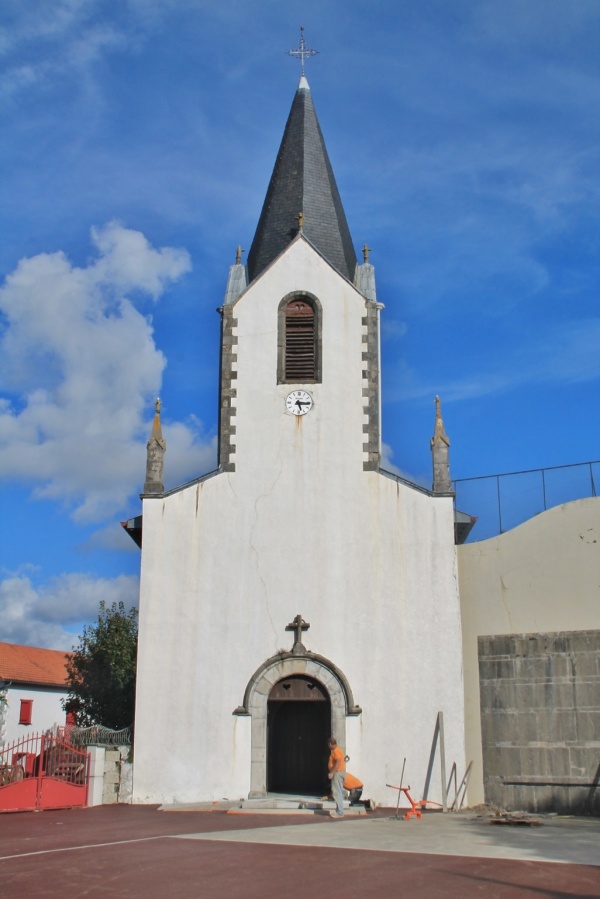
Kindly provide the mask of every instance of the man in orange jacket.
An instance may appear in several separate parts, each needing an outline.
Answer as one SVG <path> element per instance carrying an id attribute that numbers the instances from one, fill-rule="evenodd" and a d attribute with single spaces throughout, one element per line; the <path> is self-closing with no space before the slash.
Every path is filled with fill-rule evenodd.
<path id="1" fill-rule="evenodd" d="M 351 805 L 358 805 L 363 791 L 363 783 L 356 777 L 346 770 L 346 775 L 343 784 L 344 790 L 348 791 L 350 804 Z"/>
<path id="2" fill-rule="evenodd" d="M 328 762 L 328 777 L 331 781 L 332 795 L 336 805 L 336 810 L 331 812 L 332 817 L 340 818 L 344 816 L 343 797 L 343 784 L 346 773 L 345 768 L 345 758 L 344 753 L 338 746 L 335 737 L 329 737 L 328 744 L 330 755 Z"/>
<path id="3" fill-rule="evenodd" d="M 363 783 L 356 777 L 346 770 L 343 785 L 343 789 L 348 792 L 349 795 L 350 805 L 356 805 L 360 804 L 360 800 L 363 790 Z M 374 807 L 374 803 L 371 801 L 365 801 L 363 804 L 368 808 Z M 322 797 L 322 800 L 329 800 L 333 798 L 330 792 L 329 794 Z"/>

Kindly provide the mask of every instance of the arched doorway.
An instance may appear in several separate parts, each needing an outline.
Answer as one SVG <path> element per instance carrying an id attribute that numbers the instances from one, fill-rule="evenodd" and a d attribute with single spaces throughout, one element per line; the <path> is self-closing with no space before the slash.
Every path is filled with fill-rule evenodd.
<path id="1" fill-rule="evenodd" d="M 319 795 L 325 790 L 328 752 L 326 741 L 331 732 L 331 702 L 326 688 L 315 679 L 304 675 L 293 675 L 277 682 L 270 691 L 267 704 L 267 790 L 271 792 L 311 795 Z"/>
<path id="2" fill-rule="evenodd" d="M 333 734 L 342 746 L 346 746 L 346 717 L 362 715 L 362 708 L 355 703 L 350 684 L 342 672 L 328 658 L 305 650 L 303 653 L 280 653 L 266 660 L 254 673 L 247 684 L 242 704 L 232 711 L 234 715 L 251 717 L 251 761 L 249 798 L 264 798 L 267 794 L 267 730 L 268 702 L 272 689 L 279 682 L 300 675 L 313 680 L 326 689 L 330 704 L 330 728 L 324 739 Z"/>

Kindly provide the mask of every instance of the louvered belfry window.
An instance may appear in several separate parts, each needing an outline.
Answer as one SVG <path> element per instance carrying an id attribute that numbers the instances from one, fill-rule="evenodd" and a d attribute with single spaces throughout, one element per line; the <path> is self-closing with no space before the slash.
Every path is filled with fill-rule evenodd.
<path id="1" fill-rule="evenodd" d="M 287 304 L 285 312 L 285 382 L 314 382 L 317 378 L 316 349 L 316 317 L 314 308 L 308 301 L 300 299 L 294 299 Z"/>

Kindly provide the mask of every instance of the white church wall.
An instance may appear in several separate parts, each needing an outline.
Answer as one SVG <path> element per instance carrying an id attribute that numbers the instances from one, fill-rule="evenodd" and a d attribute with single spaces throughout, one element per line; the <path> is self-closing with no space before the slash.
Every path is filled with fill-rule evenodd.
<path id="1" fill-rule="evenodd" d="M 407 756 L 407 773 L 417 794 L 424 788 L 437 712 L 444 711 L 447 759 L 464 770 L 464 739 L 461 634 L 451 498 L 433 498 L 373 471 L 365 471 L 362 362 L 365 300 L 304 241 L 298 241 L 244 293 L 235 306 L 237 359 L 234 472 L 223 473 L 168 496 L 145 499 L 140 613 L 134 802 L 162 802 L 236 799 L 249 794 L 251 763 L 264 748 L 251 748 L 251 722 L 232 713 L 241 703 L 250 677 L 265 660 L 292 647 L 293 637 L 285 628 L 298 612 L 311 624 L 303 639 L 306 648 L 329 659 L 347 677 L 363 715 L 346 719 L 346 750 L 352 758 L 350 769 L 364 781 L 366 793 L 380 802 L 396 802 L 385 785 L 398 760 Z M 277 309 L 291 287 L 315 295 L 323 307 L 323 382 L 306 386 L 314 399 L 314 408 L 303 418 L 285 414 L 284 400 L 293 386 L 277 384 Z M 441 800 L 439 777 L 433 776 L 429 798 Z"/>
<path id="2" fill-rule="evenodd" d="M 156 601 L 152 611 L 142 608 L 140 643 L 154 672 L 151 680 L 140 678 L 140 687 L 148 683 L 147 720 L 136 716 L 136 801 L 190 801 L 200 799 L 240 798 L 250 791 L 250 731 L 248 719 L 232 716 L 254 671 L 267 657 L 291 648 L 292 638 L 284 629 L 298 611 L 312 624 L 304 639 L 306 647 L 331 659 L 345 674 L 363 711 L 359 719 L 348 718 L 346 748 L 370 795 L 382 802 L 391 800 L 384 784 L 398 759 L 407 756 L 407 772 L 419 791 L 424 785 L 437 712 L 445 711 L 447 759 L 464 769 L 460 625 L 457 596 L 448 593 L 448 570 L 454 572 L 454 560 L 441 539 L 444 530 L 452 527 L 451 502 L 423 497 L 389 480 L 384 490 L 389 494 L 374 522 L 357 502 L 344 545 L 332 542 L 327 553 L 331 571 L 320 584 L 305 582 L 303 592 L 283 591 L 277 552 L 273 566 L 263 554 L 260 566 L 243 553 L 248 529 L 233 525 L 242 518 L 233 508 L 228 533 L 220 536 L 231 547 L 220 571 L 210 570 L 219 550 L 218 511 L 231 491 L 233 475 L 222 475 L 202 485 L 198 508 L 207 528 L 192 528 L 192 538 L 178 548 L 168 534 L 182 530 L 161 507 L 162 500 L 149 501 L 144 515 L 155 509 L 161 514 L 164 555 L 159 556 L 161 570 L 145 573 L 164 602 Z M 414 504 L 424 500 L 437 512 L 430 524 L 437 529 L 439 541 L 424 548 L 407 538 L 407 559 L 397 558 L 405 517 L 414 524 Z M 324 565 L 315 543 L 307 541 L 301 549 L 319 565 Z M 195 513 L 195 487 L 168 500 L 184 499 Z M 168 794 L 156 794 L 165 769 L 171 779 Z M 144 798 L 138 793 L 147 754 L 148 782 Z M 171 672 L 159 664 L 172 651 L 178 663 Z M 279 545 L 281 553 L 294 544 L 294 536 L 284 534 Z M 184 573 L 181 584 L 173 589 L 168 571 Z M 364 473 L 379 492 L 384 481 L 379 475 Z M 182 671 L 193 681 L 193 690 L 182 691 Z M 383 518 L 384 540 L 377 546 L 375 536 Z M 148 729 L 143 756 L 139 750 L 145 725 Z M 295 559 L 288 554 L 289 571 L 294 571 Z M 225 609 L 219 597 L 233 597 Z M 187 747 L 179 759 L 176 744 Z M 200 587 L 194 590 L 193 568 Z M 263 516 L 258 516 L 255 528 L 259 531 Z"/>
<path id="3" fill-rule="evenodd" d="M 463 545 L 458 548 L 458 555 L 464 652 L 466 736 L 467 758 L 474 760 L 468 795 L 470 805 L 484 802 L 477 636 L 600 629 L 600 498 L 587 498 L 552 508 L 499 537 Z"/>

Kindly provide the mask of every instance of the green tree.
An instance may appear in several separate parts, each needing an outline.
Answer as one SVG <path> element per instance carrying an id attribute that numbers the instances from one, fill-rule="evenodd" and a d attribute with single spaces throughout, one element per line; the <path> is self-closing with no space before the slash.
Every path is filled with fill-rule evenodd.
<path id="1" fill-rule="evenodd" d="M 69 693 L 64 705 L 67 710 L 74 713 L 78 726 L 97 724 L 114 729 L 120 729 L 131 725 L 134 719 L 136 664 L 138 629 L 138 611 L 133 607 L 126 613 L 123 602 L 115 603 L 108 609 L 105 602 L 101 602 L 97 622 L 84 628 L 83 633 L 67 662 L 67 682 Z"/>

